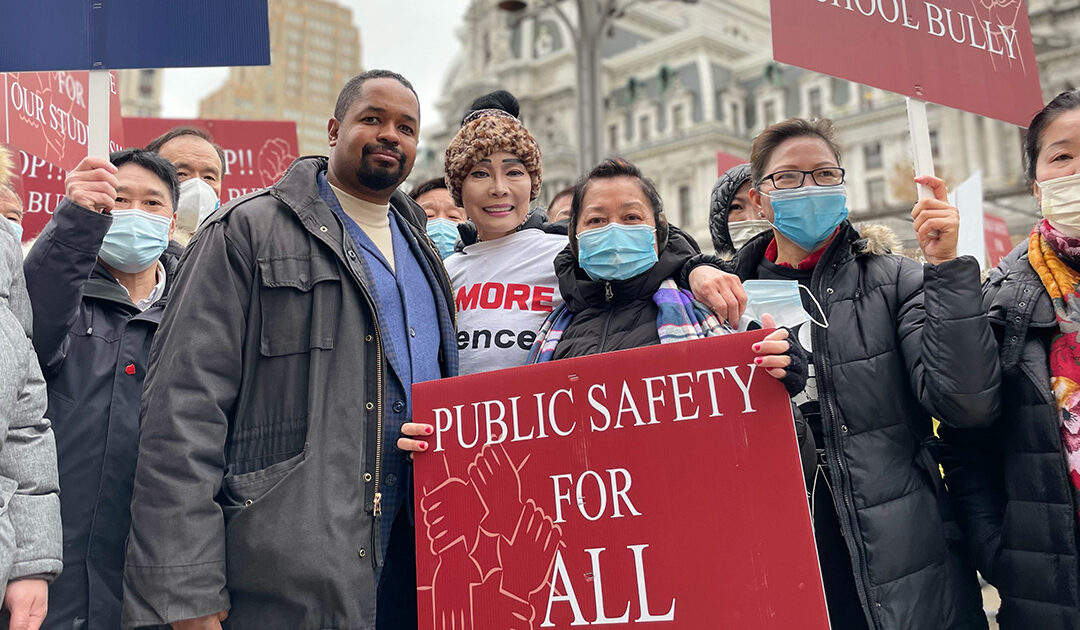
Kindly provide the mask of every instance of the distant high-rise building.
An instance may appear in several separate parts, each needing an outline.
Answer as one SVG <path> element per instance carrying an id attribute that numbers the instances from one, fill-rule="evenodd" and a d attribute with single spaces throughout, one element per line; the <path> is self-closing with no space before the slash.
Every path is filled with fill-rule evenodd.
<path id="1" fill-rule="evenodd" d="M 338 92 L 347 80 L 361 71 L 360 34 L 354 23 L 351 9 L 329 0 L 269 0 L 269 15 L 271 46 L 271 66 L 232 67 L 225 84 L 200 102 L 199 116 L 205 118 L 294 120 L 297 125 L 299 147 L 302 154 L 325 154 L 327 150 L 327 123 L 332 114 Z"/>
<path id="2" fill-rule="evenodd" d="M 160 116 L 162 99 L 162 81 L 163 71 L 159 69 L 134 69 L 118 71 L 118 77 L 121 111 L 125 116 L 156 117 Z"/>

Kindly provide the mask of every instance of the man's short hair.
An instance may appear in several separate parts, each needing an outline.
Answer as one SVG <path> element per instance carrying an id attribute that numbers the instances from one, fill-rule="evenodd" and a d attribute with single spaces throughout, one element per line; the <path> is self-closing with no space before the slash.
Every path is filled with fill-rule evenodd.
<path id="1" fill-rule="evenodd" d="M 168 188 L 171 196 L 172 204 L 172 212 L 176 212 L 179 200 L 180 186 L 175 167 L 167 160 L 155 152 L 148 150 L 135 148 L 111 153 L 110 162 L 118 168 L 129 163 L 139 166 L 148 170 L 158 177 Z"/>
<path id="2" fill-rule="evenodd" d="M 186 136 L 193 136 L 202 139 L 211 145 L 214 149 L 219 157 L 221 169 L 221 177 L 225 176 L 226 163 L 225 156 L 222 148 L 214 142 L 212 136 L 204 129 L 192 126 L 180 126 L 172 129 L 151 141 L 144 149 L 156 153 L 160 153 L 160 149 L 168 142 L 179 137 Z"/>
<path id="3" fill-rule="evenodd" d="M 370 79 L 387 78 L 396 80 L 411 91 L 419 103 L 419 98 L 412 84 L 403 76 L 393 71 L 381 69 L 373 69 L 361 73 L 349 80 L 339 93 L 334 110 L 334 118 L 339 122 L 343 120 L 350 106 L 361 95 L 363 83 Z"/>
<path id="4" fill-rule="evenodd" d="M 424 194 L 439 189 L 448 189 L 445 179 L 441 177 L 436 177 L 422 182 L 412 189 L 409 196 L 415 201 Z"/>

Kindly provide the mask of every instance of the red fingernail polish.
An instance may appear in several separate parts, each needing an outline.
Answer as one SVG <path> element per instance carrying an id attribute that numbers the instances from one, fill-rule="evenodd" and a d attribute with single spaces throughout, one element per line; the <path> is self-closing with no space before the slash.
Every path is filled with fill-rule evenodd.
<path id="1" fill-rule="evenodd" d="M 754 344 L 753 349 L 755 351 L 759 351 L 760 349 L 760 344 Z"/>
<path id="2" fill-rule="evenodd" d="M 762 363 L 763 359 L 762 357 L 756 357 L 755 359 L 755 363 L 760 364 Z"/>
<path id="3" fill-rule="evenodd" d="M 421 442 L 420 445 L 420 449 L 422 450 L 426 450 L 428 446 L 429 445 L 425 442 Z"/>
<path id="4" fill-rule="evenodd" d="M 431 426 L 427 426 L 425 430 L 425 433 L 429 435 L 433 432 L 433 428 Z"/>

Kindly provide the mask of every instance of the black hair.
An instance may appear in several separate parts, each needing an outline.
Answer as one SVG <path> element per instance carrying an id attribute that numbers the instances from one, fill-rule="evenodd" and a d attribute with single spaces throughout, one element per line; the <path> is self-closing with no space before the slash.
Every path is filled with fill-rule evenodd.
<path id="1" fill-rule="evenodd" d="M 1035 115 L 1029 125 L 1024 140 L 1024 153 L 1026 174 L 1030 183 L 1034 183 L 1036 179 L 1036 169 L 1038 156 L 1042 149 L 1042 136 L 1047 126 L 1062 114 L 1068 111 L 1080 108 L 1080 90 L 1071 90 L 1060 93 Z"/>
<path id="2" fill-rule="evenodd" d="M 173 213 L 177 212 L 180 190 L 180 186 L 175 167 L 167 160 L 155 152 L 143 149 L 134 148 L 115 152 L 110 155 L 110 162 L 118 168 L 129 163 L 137 165 L 150 171 L 162 181 L 168 188 L 171 196 Z"/>
<path id="3" fill-rule="evenodd" d="M 570 196 L 574 194 L 575 190 L 575 186 L 570 186 L 563 189 L 558 192 L 552 197 L 551 201 L 548 205 L 549 209 L 556 201 L 563 197 Z"/>
<path id="4" fill-rule="evenodd" d="M 668 225 L 663 210 L 662 200 L 653 182 L 642 174 L 638 167 L 624 158 L 616 157 L 603 160 L 575 185 L 573 194 L 569 227 L 569 236 L 573 251 L 576 253 L 577 230 L 576 226 L 581 214 L 583 199 L 590 182 L 596 179 L 606 179 L 625 176 L 634 178 L 638 183 L 653 212 L 656 225 L 658 249 L 662 251 L 667 243 Z"/>
<path id="5" fill-rule="evenodd" d="M 226 159 L 222 148 L 214 142 L 210 133 L 204 129 L 192 126 L 180 126 L 172 129 L 156 138 L 146 145 L 145 150 L 156 153 L 160 153 L 161 148 L 167 143 L 172 140 L 184 136 L 191 136 L 199 138 L 205 141 L 211 145 L 217 154 L 220 162 L 220 176 L 224 178 L 226 167 Z"/>
<path id="6" fill-rule="evenodd" d="M 420 183 L 413 188 L 409 195 L 414 201 L 424 194 L 433 190 L 444 189 L 448 189 L 445 179 L 441 177 L 433 178 Z"/>
<path id="7" fill-rule="evenodd" d="M 838 165 L 840 165 L 840 149 L 835 137 L 834 125 L 830 119 L 814 119 L 792 118 L 766 127 L 752 142 L 750 160 L 753 183 L 755 187 L 760 185 L 767 173 L 765 172 L 772 154 L 779 146 L 788 140 L 803 137 L 817 138 L 823 141 L 833 153 Z"/>
<path id="8" fill-rule="evenodd" d="M 518 119 L 520 111 L 520 106 L 519 102 L 515 96 L 506 90 L 497 90 L 476 98 L 463 116 L 462 125 L 469 114 L 478 111 L 492 109 L 503 111 Z"/>
<path id="9" fill-rule="evenodd" d="M 373 69 L 360 73 L 349 80 L 341 90 L 336 101 L 334 112 L 334 118 L 340 122 L 344 119 L 350 106 L 361 94 L 363 85 L 367 80 L 385 78 L 396 80 L 412 92 L 419 103 L 419 98 L 413 85 L 403 76 L 393 71 L 381 69 Z"/>

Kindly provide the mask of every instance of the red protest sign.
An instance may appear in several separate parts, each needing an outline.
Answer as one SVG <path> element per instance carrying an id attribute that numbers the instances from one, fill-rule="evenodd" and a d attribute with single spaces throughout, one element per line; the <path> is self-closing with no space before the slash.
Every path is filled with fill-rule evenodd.
<path id="1" fill-rule="evenodd" d="M 129 146 L 144 146 L 157 137 L 178 126 L 193 126 L 205 129 L 223 149 L 226 163 L 222 191 L 223 203 L 252 191 L 264 188 L 275 183 L 299 154 L 295 122 L 288 121 L 257 121 L 148 118 L 124 117 L 125 137 Z"/>
<path id="2" fill-rule="evenodd" d="M 436 425 L 429 453 L 415 457 L 418 599 L 421 630 L 448 629 L 568 628 L 580 625 L 615 627 L 654 621 L 660 628 L 828 629 L 827 615 L 788 396 L 781 385 L 754 365 L 751 344 L 765 335 L 757 332 L 592 356 L 420 384 L 413 388 L 414 419 Z"/>
<path id="3" fill-rule="evenodd" d="M 4 90 L 0 108 L 0 140 L 70 171 L 87 155 L 88 129 L 88 72 L 26 72 L 4 73 L 2 81 Z M 123 147 L 123 129 L 115 74 L 110 72 L 111 82 L 110 109 L 110 150 L 118 150 Z"/>
<path id="4" fill-rule="evenodd" d="M 994 215 L 984 213 L 984 234 L 989 267 L 996 267 L 1004 257 L 1008 255 L 1013 248 L 1012 240 L 1008 228 L 1007 222 L 1003 219 Z"/>
<path id="5" fill-rule="evenodd" d="M 56 207 L 63 198 L 65 189 L 64 184 L 66 171 L 40 158 L 35 157 L 22 150 L 15 150 L 18 160 L 17 172 L 20 178 L 20 186 L 19 195 L 23 204 L 23 240 L 28 240 L 37 236 L 51 217 Z"/>
<path id="6" fill-rule="evenodd" d="M 1042 108 L 1041 88 L 1025 2 L 1021 0 L 816 0 L 770 0 L 774 59 L 785 63 L 1026 127 L 1033 115 Z"/>

